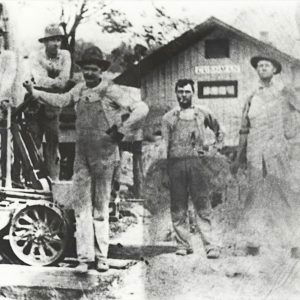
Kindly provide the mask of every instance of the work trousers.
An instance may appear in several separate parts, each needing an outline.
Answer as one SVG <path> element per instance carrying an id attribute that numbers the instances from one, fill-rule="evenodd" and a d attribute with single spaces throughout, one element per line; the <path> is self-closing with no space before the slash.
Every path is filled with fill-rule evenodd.
<path id="1" fill-rule="evenodd" d="M 188 219 L 188 203 L 189 197 L 192 201 L 196 212 L 196 226 L 197 226 L 204 246 L 207 251 L 217 246 L 213 236 L 212 227 L 212 211 L 209 193 L 209 180 L 210 174 L 206 173 L 206 158 L 196 157 L 190 157 L 188 158 L 174 158 L 168 159 L 168 172 L 170 180 L 171 212 L 172 220 L 176 238 L 178 249 L 191 249 L 190 236 L 190 231 Z"/>
<path id="2" fill-rule="evenodd" d="M 44 153 L 44 159 L 49 176 L 54 180 L 57 180 L 59 177 L 59 170 L 60 172 L 59 163 L 59 140 L 58 133 L 59 129 L 58 128 L 59 124 L 58 117 L 58 113 L 50 118 L 44 115 L 37 118 L 27 119 L 27 127 L 32 136 L 37 148 L 41 151 L 42 144 L 44 133 L 45 135 L 45 141 L 46 141 L 43 153 Z"/>
<path id="3" fill-rule="evenodd" d="M 92 262 L 96 259 L 107 258 L 109 242 L 109 206 L 112 178 L 115 165 L 114 163 L 103 164 L 99 163 L 94 163 L 95 159 L 90 163 L 86 153 L 84 153 L 77 145 L 74 166 L 74 175 L 73 179 L 74 189 L 74 207 L 76 222 L 76 229 L 77 251 L 78 260 L 82 262 Z"/>
<path id="4" fill-rule="evenodd" d="M 132 142 L 126 141 L 120 143 L 120 155 L 121 153 L 121 156 L 123 151 L 127 151 L 132 153 L 132 158 L 133 166 L 132 164 L 133 176 L 133 189 L 134 197 L 136 198 L 140 198 L 141 196 L 142 187 L 143 181 L 143 173 L 142 152 L 142 141 L 134 141 Z"/>

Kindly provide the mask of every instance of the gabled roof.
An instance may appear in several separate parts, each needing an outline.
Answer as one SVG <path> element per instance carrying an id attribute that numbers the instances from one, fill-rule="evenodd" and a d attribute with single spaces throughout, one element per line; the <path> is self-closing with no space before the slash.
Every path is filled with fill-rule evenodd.
<path id="1" fill-rule="evenodd" d="M 161 63 L 163 63 L 171 57 L 176 55 L 200 40 L 204 38 L 215 30 L 218 29 L 224 30 L 235 34 L 240 37 L 250 41 L 260 47 L 267 49 L 268 54 L 278 55 L 289 61 L 300 65 L 300 60 L 293 57 L 288 54 L 281 51 L 271 45 L 266 43 L 243 32 L 234 27 L 229 25 L 214 17 L 211 17 L 204 22 L 190 30 L 187 31 L 167 44 L 159 48 L 147 56 L 136 65 L 130 67 L 114 79 L 115 83 L 128 86 L 137 87 L 141 87 L 141 77 L 148 73 L 151 70 Z"/>

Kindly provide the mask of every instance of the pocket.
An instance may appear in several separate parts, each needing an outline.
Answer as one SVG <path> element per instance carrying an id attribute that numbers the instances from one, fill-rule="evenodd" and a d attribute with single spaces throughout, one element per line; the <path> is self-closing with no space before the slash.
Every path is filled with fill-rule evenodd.
<path id="1" fill-rule="evenodd" d="M 109 135 L 105 135 L 107 136 L 102 137 L 100 141 L 100 151 L 102 155 L 109 156 L 113 154 L 116 150 L 117 145 L 112 139 Z"/>

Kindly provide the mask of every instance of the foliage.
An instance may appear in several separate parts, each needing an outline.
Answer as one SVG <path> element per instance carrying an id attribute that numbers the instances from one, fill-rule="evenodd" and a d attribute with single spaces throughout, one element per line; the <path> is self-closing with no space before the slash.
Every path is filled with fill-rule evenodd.
<path id="1" fill-rule="evenodd" d="M 92 0 L 61 0 L 62 5 L 61 12 L 60 23 L 64 31 L 65 36 L 63 48 L 70 51 L 73 63 L 89 43 L 81 41 L 76 44 L 76 32 L 79 25 L 85 21 L 94 20 L 104 34 L 118 34 L 122 41 L 118 47 L 112 50 L 108 57 L 112 62 L 111 71 L 116 72 L 120 72 L 139 61 L 148 54 L 190 28 L 194 25 L 187 18 L 174 18 L 169 15 L 164 7 L 153 7 L 151 22 L 148 24 L 143 24 L 139 30 L 127 17 L 125 13 L 111 6 L 107 0 L 94 1 Z"/>

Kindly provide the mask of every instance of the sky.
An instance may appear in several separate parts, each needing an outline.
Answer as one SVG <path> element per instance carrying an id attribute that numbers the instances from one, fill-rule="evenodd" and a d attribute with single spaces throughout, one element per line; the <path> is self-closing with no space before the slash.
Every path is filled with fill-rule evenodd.
<path id="1" fill-rule="evenodd" d="M 259 7 L 264 10 L 273 10 L 288 14 L 294 17 L 295 8 L 300 2 L 300 1 L 276 0 L 253 1 L 219 0 L 220 1 L 188 0 L 183 1 L 175 0 L 110 0 L 110 6 L 124 12 L 137 30 L 144 24 L 148 24 L 153 23 L 153 17 L 150 12 L 153 5 L 160 7 L 165 7 L 170 16 L 179 17 L 185 17 L 198 24 L 210 16 L 214 16 L 226 22 L 230 23 L 237 15 L 241 10 Z M 7 5 L 17 46 L 25 51 L 31 51 L 31 49 L 39 46 L 37 39 L 43 35 L 44 28 L 48 23 L 58 22 L 61 10 L 61 0 L 3 0 Z M 109 52 L 120 43 L 121 36 L 104 35 L 94 21 L 91 20 L 78 27 L 78 37 L 96 44 L 105 52 Z M 68 7 L 73 7 L 73 4 Z"/>

